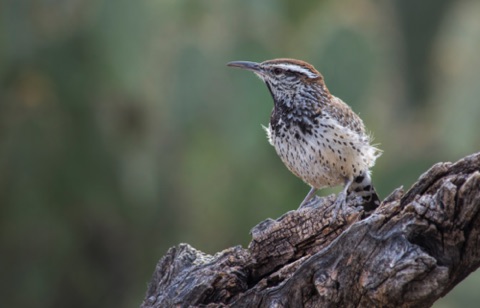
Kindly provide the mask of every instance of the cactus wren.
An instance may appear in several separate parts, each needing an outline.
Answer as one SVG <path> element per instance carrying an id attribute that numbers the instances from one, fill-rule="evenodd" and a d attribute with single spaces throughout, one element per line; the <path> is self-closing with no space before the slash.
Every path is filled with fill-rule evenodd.
<path id="1" fill-rule="evenodd" d="M 382 152 L 371 144 L 371 138 L 366 132 L 362 121 L 346 103 L 331 94 L 324 83 L 323 76 L 311 65 L 303 61 L 292 59 L 274 59 L 259 63 L 244 61 L 234 61 L 226 65 L 252 71 L 266 84 L 274 102 L 269 125 L 266 129 L 269 142 L 273 146 L 283 162 L 291 172 L 312 187 L 299 208 L 311 200 L 318 189 L 343 185 L 343 189 L 336 198 L 333 217 L 334 220 L 339 210 L 346 202 L 347 195 L 355 194 L 363 198 L 365 211 L 370 211 L 377 207 L 380 202 L 371 182 L 369 169 L 374 165 L 376 159 Z"/>

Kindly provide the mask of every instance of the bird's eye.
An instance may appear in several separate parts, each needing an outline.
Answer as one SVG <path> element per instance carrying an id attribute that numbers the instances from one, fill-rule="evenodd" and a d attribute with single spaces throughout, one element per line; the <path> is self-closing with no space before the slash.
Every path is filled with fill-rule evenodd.
<path id="1" fill-rule="evenodd" d="M 282 73 L 282 69 L 278 68 L 274 68 L 273 71 L 274 74 L 276 75 L 280 75 Z"/>

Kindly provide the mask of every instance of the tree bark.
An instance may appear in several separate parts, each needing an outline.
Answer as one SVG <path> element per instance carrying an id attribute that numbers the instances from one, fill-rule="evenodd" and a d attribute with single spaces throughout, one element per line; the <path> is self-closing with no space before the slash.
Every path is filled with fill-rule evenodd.
<path id="1" fill-rule="evenodd" d="M 332 206 L 336 196 L 317 198 L 301 209 L 288 212 L 276 220 L 268 219 L 251 229 L 252 240 L 247 249 L 238 246 L 229 248 L 214 255 L 207 255 L 185 244 L 170 248 L 166 255 L 158 262 L 141 307 L 393 307 L 427 307 L 446 294 L 480 265 L 480 152 L 453 163 L 438 163 L 421 176 L 406 193 L 400 188 L 391 193 L 373 213 L 365 214 L 359 200 L 351 199 L 332 222 Z"/>

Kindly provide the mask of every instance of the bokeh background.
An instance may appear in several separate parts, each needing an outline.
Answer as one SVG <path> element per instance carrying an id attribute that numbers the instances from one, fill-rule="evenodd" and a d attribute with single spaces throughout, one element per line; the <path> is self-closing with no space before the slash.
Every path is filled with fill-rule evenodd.
<path id="1" fill-rule="evenodd" d="M 343 1 L 249 0 L 216 1 L 210 0 L 3 0 L 0 5 L 0 307 L 137 307 L 141 303 L 156 262 L 172 246 L 184 241 L 210 254 L 234 245 L 248 245 L 250 228 L 266 218 L 275 218 L 296 207 L 309 188 L 288 172 L 267 142 L 260 124 L 267 124 L 272 104 L 266 87 L 250 73 L 225 67 L 230 60 L 261 61 L 277 57 L 292 57 L 308 61 L 321 71 L 331 92 L 351 105 L 361 116 L 384 152 L 373 171 L 374 182 L 383 197 L 399 185 L 408 188 L 420 174 L 437 161 L 454 161 L 480 149 L 479 121 L 480 117 L 480 1 L 470 0 L 347 0 Z M 474 274 L 434 307 L 478 307 L 480 275 Z M 321 193 L 328 194 L 339 190 L 326 190 Z"/>

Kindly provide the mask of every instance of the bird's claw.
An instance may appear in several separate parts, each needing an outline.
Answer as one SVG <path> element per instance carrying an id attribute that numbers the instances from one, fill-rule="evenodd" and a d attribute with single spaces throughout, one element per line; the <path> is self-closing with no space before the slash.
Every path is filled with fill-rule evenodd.
<path id="1" fill-rule="evenodd" d="M 333 211 L 332 222 L 336 221 L 340 209 L 342 209 L 342 218 L 343 216 L 343 208 L 346 202 L 346 193 L 342 192 L 340 192 L 337 196 L 337 197 L 334 203 L 333 204 Z"/>

